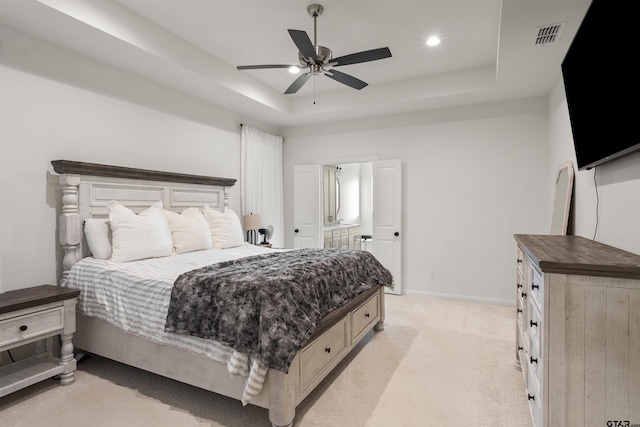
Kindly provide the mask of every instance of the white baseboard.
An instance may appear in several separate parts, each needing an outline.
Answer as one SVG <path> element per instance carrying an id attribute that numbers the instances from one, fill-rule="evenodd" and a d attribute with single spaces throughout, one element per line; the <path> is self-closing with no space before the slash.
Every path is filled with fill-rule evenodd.
<path id="1" fill-rule="evenodd" d="M 490 298 L 476 297 L 461 295 L 438 293 L 433 292 L 417 291 L 405 290 L 404 295 L 411 296 L 429 298 L 445 299 L 452 300 L 476 303 L 493 305 L 508 306 L 515 306 L 515 300 L 505 300 Z"/>

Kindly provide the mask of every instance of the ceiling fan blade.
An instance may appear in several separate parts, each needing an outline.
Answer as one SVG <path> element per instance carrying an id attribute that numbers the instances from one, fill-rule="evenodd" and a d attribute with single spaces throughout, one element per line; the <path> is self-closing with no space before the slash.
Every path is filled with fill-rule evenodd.
<path id="1" fill-rule="evenodd" d="M 306 58 L 312 58 L 314 63 L 317 61 L 316 52 L 314 46 L 309 37 L 305 31 L 288 29 L 288 32 L 296 46 L 302 55 Z"/>
<path id="2" fill-rule="evenodd" d="M 392 56 L 390 51 L 388 47 L 374 49 L 351 54 L 335 58 L 330 61 L 330 64 L 334 66 L 340 66 L 373 61 L 382 59 L 387 58 Z"/>
<path id="3" fill-rule="evenodd" d="M 305 73 L 301 75 L 287 88 L 287 90 L 283 93 L 288 94 L 292 94 L 297 92 L 307 81 L 311 76 L 311 73 Z"/>
<path id="4" fill-rule="evenodd" d="M 360 90 L 369 84 L 352 76 L 335 70 L 325 72 L 325 75 L 339 82 L 356 89 Z"/>
<path id="5" fill-rule="evenodd" d="M 261 69 L 279 69 L 284 68 L 288 69 L 294 65 L 292 65 L 272 64 L 274 65 L 251 65 L 237 66 L 238 71 L 239 70 Z"/>

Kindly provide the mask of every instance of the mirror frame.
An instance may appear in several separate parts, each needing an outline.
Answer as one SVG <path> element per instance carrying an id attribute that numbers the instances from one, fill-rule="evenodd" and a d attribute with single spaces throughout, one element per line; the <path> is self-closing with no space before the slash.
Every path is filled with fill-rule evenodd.
<path id="1" fill-rule="evenodd" d="M 568 225 L 574 180 L 574 173 L 573 162 L 570 160 L 560 165 L 555 181 L 555 193 L 552 212 L 550 234 L 554 235 L 566 235 L 567 231 Z M 563 185 L 564 181 L 560 180 L 566 176 L 566 186 Z"/>

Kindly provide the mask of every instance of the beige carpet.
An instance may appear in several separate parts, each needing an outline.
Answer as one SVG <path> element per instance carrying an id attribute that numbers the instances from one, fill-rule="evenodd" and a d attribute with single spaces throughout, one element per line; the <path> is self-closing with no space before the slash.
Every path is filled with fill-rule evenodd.
<path id="1" fill-rule="evenodd" d="M 365 427 L 478 426 L 531 426 L 522 375 L 514 366 L 515 308 L 443 300 L 387 295 L 386 331 L 368 335 L 348 359 L 297 408 L 294 427 L 327 427 L 342 426 Z M 90 357 L 79 364 L 75 383 L 66 387 L 58 386 L 56 381 L 48 380 L 0 398 L 0 427 L 148 426 L 159 427 L 222 426 L 227 427 L 270 426 L 267 410 L 249 405 L 245 408 L 237 401 L 97 357 Z"/>

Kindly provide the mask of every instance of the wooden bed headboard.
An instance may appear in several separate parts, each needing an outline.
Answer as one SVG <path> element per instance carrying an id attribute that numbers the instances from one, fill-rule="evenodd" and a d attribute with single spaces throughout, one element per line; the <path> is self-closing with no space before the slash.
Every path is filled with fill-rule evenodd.
<path id="1" fill-rule="evenodd" d="M 165 209 L 179 212 L 190 207 L 202 207 L 208 204 L 211 208 L 222 210 L 228 205 L 229 196 L 228 188 L 235 184 L 236 179 L 202 176 L 98 164 L 63 160 L 51 161 L 55 172 L 59 174 L 62 187 L 62 210 L 59 220 L 59 240 L 64 252 L 62 263 L 62 281 L 66 278 L 72 266 L 80 259 L 89 255 L 83 232 L 83 223 L 86 218 L 108 217 L 108 203 L 113 200 L 117 200 L 135 212 L 140 212 L 158 201 L 162 201 Z"/>

